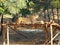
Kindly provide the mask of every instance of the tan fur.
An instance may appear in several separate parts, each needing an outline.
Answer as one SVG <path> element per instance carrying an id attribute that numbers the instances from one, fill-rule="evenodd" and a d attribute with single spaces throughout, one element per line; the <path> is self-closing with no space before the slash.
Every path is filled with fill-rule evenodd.
<path id="1" fill-rule="evenodd" d="M 34 21 L 38 21 L 36 20 L 38 17 L 38 15 L 34 14 L 35 15 L 31 15 L 28 17 L 19 17 L 16 21 L 17 24 L 23 23 L 24 24 L 30 24 L 36 22 Z"/>

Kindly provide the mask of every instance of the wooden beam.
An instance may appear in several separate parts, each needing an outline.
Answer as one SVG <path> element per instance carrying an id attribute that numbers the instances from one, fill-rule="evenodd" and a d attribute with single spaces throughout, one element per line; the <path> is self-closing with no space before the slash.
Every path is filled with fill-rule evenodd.
<path id="1" fill-rule="evenodd" d="M 60 33 L 60 32 L 59 32 L 51 39 L 54 40 Z M 51 41 L 51 40 L 47 43 L 48 45 Z"/>
<path id="2" fill-rule="evenodd" d="M 52 41 L 53 35 L 52 24 L 50 25 L 51 37 L 51 45 L 53 45 L 53 39 Z"/>
<path id="3" fill-rule="evenodd" d="M 9 45 L 9 27 L 7 25 L 7 39 L 6 42 L 7 40 L 7 45 Z"/>
<path id="4" fill-rule="evenodd" d="M 5 45 L 5 30 L 3 28 L 2 35 L 2 45 Z"/>
<path id="5" fill-rule="evenodd" d="M 35 24 L 19 24 L 13 23 L 9 23 L 5 24 L 7 23 L 2 24 L 3 26 L 7 25 L 12 26 L 17 26 L 21 27 L 30 26 L 32 27 L 33 25 L 37 30 L 39 26 L 40 27 L 42 25 L 43 25 L 47 24 L 48 28 L 51 24 L 52 23 L 52 26 L 55 27 L 59 28 L 60 30 L 60 25 L 54 22 L 47 22 L 41 23 L 42 22 Z M 37 25 L 38 27 L 36 27 Z"/>

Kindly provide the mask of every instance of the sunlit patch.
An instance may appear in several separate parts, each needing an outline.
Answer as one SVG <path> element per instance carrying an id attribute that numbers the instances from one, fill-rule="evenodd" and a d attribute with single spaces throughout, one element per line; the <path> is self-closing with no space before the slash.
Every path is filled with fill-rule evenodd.
<path id="1" fill-rule="evenodd" d="M 6 14 L 5 14 L 3 18 L 12 18 L 12 15 Z"/>
<path id="2" fill-rule="evenodd" d="M 22 31 L 31 32 L 35 31 L 36 32 L 43 32 L 43 30 L 37 29 L 25 29 L 23 30 L 19 30 Z"/>
<path id="3" fill-rule="evenodd" d="M 59 18 L 55 15 L 54 18 L 57 19 Z"/>

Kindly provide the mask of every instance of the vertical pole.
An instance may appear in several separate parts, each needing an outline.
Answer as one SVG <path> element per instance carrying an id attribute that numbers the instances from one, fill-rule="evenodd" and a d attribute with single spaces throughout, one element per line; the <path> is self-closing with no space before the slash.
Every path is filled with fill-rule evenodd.
<path id="1" fill-rule="evenodd" d="M 9 45 L 9 27 L 7 25 L 7 45 Z"/>
<path id="2" fill-rule="evenodd" d="M 60 34 L 58 33 L 51 39 L 53 40 Z M 50 41 L 46 44 L 48 44 L 52 41 Z"/>
<path id="3" fill-rule="evenodd" d="M 5 45 L 5 30 L 3 30 L 2 33 L 2 45 Z"/>
<path id="4" fill-rule="evenodd" d="M 6 27 L 6 44 L 9 45 L 9 28 L 7 24 Z M 8 25 L 8 22 L 7 23 Z"/>
<path id="5" fill-rule="evenodd" d="M 48 31 L 47 27 L 47 23 L 45 27 L 46 33 L 46 42 L 48 38 L 48 33 L 47 29 Z"/>
<path id="6" fill-rule="evenodd" d="M 58 45 L 60 45 L 60 35 L 59 38 L 58 36 L 59 40 Z"/>
<path id="7" fill-rule="evenodd" d="M 3 15 L 1 15 L 1 31 L 2 39 L 2 45 L 5 45 L 5 31 L 3 26 L 5 25 L 2 25 L 3 23 Z"/>
<path id="8" fill-rule="evenodd" d="M 53 39 L 52 41 L 53 36 L 52 25 L 51 23 L 50 27 L 51 33 L 51 45 L 53 45 Z"/>

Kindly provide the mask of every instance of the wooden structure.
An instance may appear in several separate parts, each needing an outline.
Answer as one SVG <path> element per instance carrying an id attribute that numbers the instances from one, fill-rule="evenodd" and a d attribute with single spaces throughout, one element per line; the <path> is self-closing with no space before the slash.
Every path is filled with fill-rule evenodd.
<path id="1" fill-rule="evenodd" d="M 5 45 L 5 41 L 7 41 L 7 45 L 9 45 L 9 27 L 7 26 L 13 26 L 15 27 L 18 26 L 16 27 L 20 26 L 18 27 L 30 26 L 36 29 L 37 29 L 43 25 L 43 27 L 46 27 L 44 31 L 46 31 L 46 40 L 48 37 L 47 38 L 48 32 L 48 30 L 45 30 L 49 27 L 50 27 L 51 37 L 51 45 L 53 45 L 53 39 L 52 41 L 53 37 L 53 34 L 52 27 L 56 27 L 56 28 L 60 29 L 60 25 L 51 20 L 50 22 L 43 22 L 41 21 L 37 24 L 22 24 L 10 23 L 12 24 L 8 23 L 5 23 L 1 24 L 2 26 L 7 28 L 5 32 L 4 28 L 2 32 L 3 41 L 3 45 Z M 7 37 L 7 40 L 5 40 L 5 37 Z M 6 35 L 5 36 L 5 34 L 6 34 Z"/>
<path id="2" fill-rule="evenodd" d="M 52 45 L 53 45 L 53 40 L 56 36 L 53 37 L 53 33 L 52 29 L 53 31 L 52 27 L 56 27 L 56 28 L 60 29 L 60 25 L 59 24 L 54 22 L 53 20 L 49 22 L 39 21 L 38 23 L 34 24 L 23 24 L 11 23 L 3 23 L 3 15 L 2 17 L 1 22 L 0 26 L 1 24 L 1 29 L 3 40 L 2 38 L 3 44 L 4 45 L 5 45 L 5 41 L 7 41 L 7 45 L 9 45 L 9 26 L 13 26 L 14 28 L 21 27 L 27 27 L 25 26 L 30 27 L 37 29 L 39 28 L 40 30 L 42 26 L 44 29 L 41 30 L 44 30 L 46 33 L 46 41 L 48 37 L 48 31 L 52 32 L 51 33 L 51 42 L 50 40 L 51 44 Z M 7 28 L 6 31 L 2 28 Z M 5 36 L 7 38 L 7 40 L 5 40 Z M 60 33 L 55 34 L 58 35 Z M 49 27 L 49 31 L 48 29 Z M 7 35 L 5 35 L 5 34 L 6 34 Z"/>
<path id="3" fill-rule="evenodd" d="M 3 23 L 3 16 L 2 15 L 1 24 L 0 25 L 1 25 L 1 32 L 2 32 L 2 41 L 3 41 L 3 45 L 5 45 L 5 41 L 7 41 L 7 45 L 9 45 L 9 27 L 8 26 L 13 26 L 14 28 L 17 28 L 17 27 L 25 27 L 25 26 L 29 26 L 35 28 L 35 29 L 41 28 L 41 25 L 43 28 L 46 28 L 44 30 L 46 32 L 46 41 L 48 37 L 47 35 L 48 35 L 48 29 L 47 29 L 49 27 L 50 29 L 49 29 L 51 33 L 51 41 L 48 41 L 51 42 L 51 45 L 53 45 L 53 40 L 55 37 L 58 36 L 58 34 L 60 34 L 60 33 L 58 33 L 53 37 L 53 30 L 52 27 L 56 27 L 57 28 L 60 29 L 60 25 L 54 22 L 54 21 L 50 21 L 50 18 L 49 19 L 50 22 L 43 22 L 43 21 L 41 21 L 38 24 L 16 24 L 16 23 Z M 44 4 L 49 4 L 49 3 L 45 3 L 42 0 L 40 0 L 40 3 L 41 5 L 44 5 Z M 59 15 L 58 15 L 58 8 L 57 8 L 58 23 L 59 23 Z M 54 20 L 54 13 L 53 13 L 53 9 L 51 9 L 53 14 L 53 20 Z M 44 11 L 44 16 L 46 20 L 46 15 L 45 15 L 45 11 Z M 49 6 L 48 5 L 46 5 L 46 7 L 44 9 Z M 2 28 L 8 28 L 6 30 Z M 5 40 L 5 36 L 7 38 L 7 40 Z M 53 7 L 50 7 L 53 8 Z M 48 9 L 47 10 L 48 11 Z M 49 17 L 49 15 L 48 16 Z M 50 6 L 50 5 L 49 5 Z M 58 7 L 58 6 L 57 6 Z M 5 34 L 6 34 L 6 35 Z"/>

